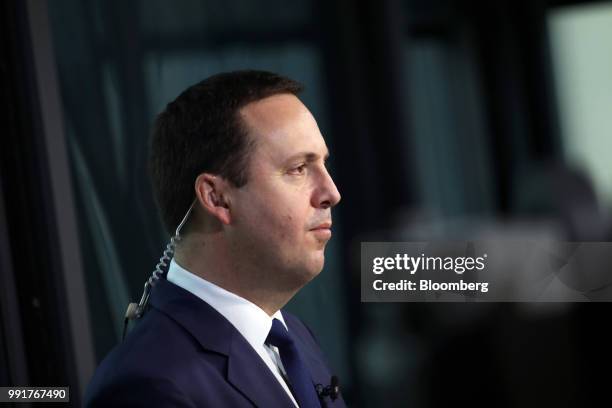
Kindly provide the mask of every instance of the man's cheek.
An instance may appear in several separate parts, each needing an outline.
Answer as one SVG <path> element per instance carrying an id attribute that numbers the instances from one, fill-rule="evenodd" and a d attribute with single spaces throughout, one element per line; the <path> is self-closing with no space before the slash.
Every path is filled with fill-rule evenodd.
<path id="1" fill-rule="evenodd" d="M 285 240 L 291 239 L 294 228 L 293 227 L 293 216 L 290 214 L 285 214 L 284 216 L 279 218 L 280 222 L 278 226 L 278 229 L 280 233 L 280 239 Z"/>

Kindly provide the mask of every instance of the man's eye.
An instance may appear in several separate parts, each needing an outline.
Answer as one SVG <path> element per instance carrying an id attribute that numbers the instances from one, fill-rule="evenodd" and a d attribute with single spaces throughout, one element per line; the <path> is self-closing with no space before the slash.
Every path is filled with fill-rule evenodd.
<path id="1" fill-rule="evenodd" d="M 291 174 L 296 175 L 300 175 L 305 173 L 306 168 L 306 164 L 302 164 L 298 166 L 293 168 L 288 172 Z"/>

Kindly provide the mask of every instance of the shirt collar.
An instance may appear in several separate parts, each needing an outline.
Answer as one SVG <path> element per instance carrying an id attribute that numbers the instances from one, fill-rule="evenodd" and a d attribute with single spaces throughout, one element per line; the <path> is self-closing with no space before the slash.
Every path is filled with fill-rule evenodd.
<path id="1" fill-rule="evenodd" d="M 276 312 L 273 316 L 269 316 L 266 312 L 253 303 L 206 280 L 188 271 L 172 258 L 167 275 L 168 281 L 190 292 L 207 303 L 227 319 L 242 335 L 252 347 L 256 349 L 264 344 L 272 325 L 272 320 L 275 318 L 281 321 L 287 329 L 287 326 L 280 310 Z"/>

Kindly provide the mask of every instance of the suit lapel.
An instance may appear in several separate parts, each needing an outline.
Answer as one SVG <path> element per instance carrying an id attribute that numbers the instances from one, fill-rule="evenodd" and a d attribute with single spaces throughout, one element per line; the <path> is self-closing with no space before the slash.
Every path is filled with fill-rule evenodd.
<path id="1" fill-rule="evenodd" d="M 293 403 L 274 375 L 270 371 L 268 367 L 241 335 L 234 336 L 228 363 L 228 380 L 258 407 L 272 407 L 276 406 L 293 407 Z"/>
<path id="2" fill-rule="evenodd" d="M 303 359 L 311 375 L 312 379 L 314 385 L 320 384 L 324 387 L 330 384 L 331 376 L 324 363 L 320 359 L 314 350 L 306 344 L 300 336 L 296 336 L 295 340 Z"/>
<path id="3" fill-rule="evenodd" d="M 313 383 L 315 386 L 319 384 L 326 388 L 331 382 L 331 375 L 328 367 L 322 357 L 319 347 L 315 343 L 306 340 L 312 337 L 308 330 L 298 319 L 291 315 L 283 313 L 284 317 L 289 327 L 289 331 L 294 331 L 298 334 L 294 338 L 302 356 L 305 364 L 310 372 Z M 333 400 L 328 396 L 319 399 L 322 407 L 346 407 L 342 398 Z"/>
<path id="4" fill-rule="evenodd" d="M 208 304 L 191 293 L 164 279 L 160 279 L 156 284 L 151 295 L 151 305 L 163 312 L 191 333 L 198 341 L 204 349 L 210 350 L 227 356 L 228 360 L 227 380 L 257 407 L 293 406 L 293 403 L 268 367 L 257 353 L 229 321 Z"/>

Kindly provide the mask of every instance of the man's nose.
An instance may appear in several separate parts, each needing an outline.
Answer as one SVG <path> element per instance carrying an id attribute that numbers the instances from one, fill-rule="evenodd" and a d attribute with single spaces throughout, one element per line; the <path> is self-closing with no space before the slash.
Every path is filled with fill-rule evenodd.
<path id="1" fill-rule="evenodd" d="M 319 188 L 318 187 L 317 192 L 313 196 L 313 206 L 326 209 L 334 206 L 338 204 L 341 199 L 341 196 L 330 174 L 325 170 L 322 175 Z"/>

